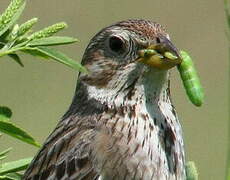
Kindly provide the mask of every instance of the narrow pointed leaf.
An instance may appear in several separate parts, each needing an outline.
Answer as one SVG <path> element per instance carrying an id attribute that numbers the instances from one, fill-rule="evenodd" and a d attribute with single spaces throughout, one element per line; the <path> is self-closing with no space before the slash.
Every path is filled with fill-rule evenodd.
<path id="1" fill-rule="evenodd" d="M 0 120 L 0 131 L 11 136 L 16 138 L 22 141 L 35 146 L 40 147 L 40 145 L 35 141 L 33 137 L 28 134 L 28 133 L 11 122 L 10 121 Z"/>
<path id="2" fill-rule="evenodd" d="M 0 176 L 0 180 L 21 180 L 22 179 L 22 175 L 18 173 L 9 173 L 3 176 Z"/>
<path id="3" fill-rule="evenodd" d="M 68 37 L 57 36 L 54 36 L 50 37 L 38 39 L 35 39 L 29 42 L 27 45 L 32 47 L 37 46 L 47 46 L 62 45 L 67 44 L 74 43 L 78 41 L 76 38 Z"/>
<path id="4" fill-rule="evenodd" d="M 10 57 L 17 63 L 22 67 L 24 67 L 24 66 L 20 58 L 17 54 L 8 54 L 9 58 Z"/>
<path id="5" fill-rule="evenodd" d="M 12 112 L 8 107 L 4 106 L 0 106 L 0 120 L 7 120 L 7 121 L 11 118 L 12 114 Z"/>
<path id="6" fill-rule="evenodd" d="M 6 155 L 4 156 L 0 156 L 0 160 L 4 160 L 7 156 Z"/>
<path id="7" fill-rule="evenodd" d="M 1 49 L 4 45 L 1 43 L 6 43 L 6 39 L 9 35 L 12 29 L 11 28 L 9 29 L 4 33 L 0 36 L 0 40 L 1 44 L 0 45 Z"/>
<path id="8" fill-rule="evenodd" d="M 6 176 L 1 176 L 0 174 L 0 180 L 8 180 Z"/>
<path id="9" fill-rule="evenodd" d="M 13 42 L 16 38 L 18 33 L 19 27 L 19 26 L 20 25 L 16 24 L 12 27 L 14 28 L 10 28 L 11 30 L 9 34 L 6 38 L 6 41 L 9 42 Z"/>
<path id="10" fill-rule="evenodd" d="M 18 160 L 5 163 L 4 162 L 0 168 L 0 175 L 4 175 L 8 173 L 20 171 L 25 170 L 28 166 L 32 160 L 34 158 L 24 158 L 26 159 L 22 159 Z"/>
<path id="11" fill-rule="evenodd" d="M 57 61 L 58 62 L 62 63 L 68 66 L 81 72 L 87 72 L 87 70 L 79 63 L 70 58 L 61 52 L 57 50 L 46 47 L 44 47 L 40 46 L 40 47 L 35 48 L 40 52 L 44 54 Z"/>
<path id="12" fill-rule="evenodd" d="M 9 148 L 5 150 L 1 152 L 0 153 L 0 157 L 7 155 L 12 149 L 13 148 Z"/>
<path id="13" fill-rule="evenodd" d="M 21 180 L 23 176 L 23 174 L 17 173 L 10 173 L 6 175 L 7 177 L 12 179 L 13 180 Z"/>
<path id="14" fill-rule="evenodd" d="M 16 2 L 20 0 L 15 0 L 11 2 L 11 3 L 3 14 L 0 19 L 0 36 L 6 32 L 11 26 L 13 26 L 20 16 L 23 11 L 25 7 L 26 2 L 25 1 L 21 3 L 22 2 Z M 16 7 L 15 5 L 16 3 Z"/>
<path id="15" fill-rule="evenodd" d="M 35 48 L 30 48 L 28 47 L 23 50 L 20 50 L 25 53 L 36 57 L 40 57 L 45 59 L 49 59 L 50 57 L 45 54 L 40 52 L 39 50 Z"/>

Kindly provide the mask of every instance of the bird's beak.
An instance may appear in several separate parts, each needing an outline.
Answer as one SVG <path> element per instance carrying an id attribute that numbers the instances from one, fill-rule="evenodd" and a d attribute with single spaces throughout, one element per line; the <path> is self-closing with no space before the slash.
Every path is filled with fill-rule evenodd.
<path id="1" fill-rule="evenodd" d="M 160 43 L 153 45 L 151 45 L 145 49 L 143 49 L 139 50 L 138 55 L 139 53 L 139 58 L 136 60 L 138 61 L 145 64 L 155 68 L 160 69 L 166 70 L 171 68 L 181 63 L 182 61 L 179 51 L 177 49 L 168 38 L 164 36 L 160 36 Z"/>

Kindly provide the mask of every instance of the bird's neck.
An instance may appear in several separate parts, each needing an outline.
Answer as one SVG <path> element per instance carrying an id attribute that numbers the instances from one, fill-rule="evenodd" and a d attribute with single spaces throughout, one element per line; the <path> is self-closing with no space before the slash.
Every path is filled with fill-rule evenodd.
<path id="1" fill-rule="evenodd" d="M 98 88 L 94 86 L 87 86 L 87 89 L 88 99 L 94 99 L 102 104 L 103 104 L 107 105 L 109 109 L 119 108 L 119 107 L 127 105 L 131 105 L 136 103 L 141 100 L 147 102 L 145 103 L 150 103 L 155 104 L 159 101 L 166 99 L 170 96 L 169 91 L 169 72 L 167 71 L 153 71 L 149 70 L 141 75 L 140 77 L 129 82 L 124 83 L 119 85 L 115 88 L 110 89 Z"/>
<path id="2" fill-rule="evenodd" d="M 68 110 L 63 117 L 63 119 L 69 116 L 77 113 L 83 114 L 87 113 L 87 115 L 94 114 L 99 114 L 104 111 L 108 109 L 115 109 L 140 103 L 144 106 L 151 106 L 151 109 L 157 109 L 162 102 L 166 103 L 171 107 L 169 88 L 169 71 L 154 71 L 150 70 L 140 74 L 141 76 L 122 83 L 123 79 L 117 79 L 117 82 L 122 82 L 114 88 L 110 89 L 100 88 L 87 84 L 80 80 L 77 84 L 76 92 L 71 105 Z"/>

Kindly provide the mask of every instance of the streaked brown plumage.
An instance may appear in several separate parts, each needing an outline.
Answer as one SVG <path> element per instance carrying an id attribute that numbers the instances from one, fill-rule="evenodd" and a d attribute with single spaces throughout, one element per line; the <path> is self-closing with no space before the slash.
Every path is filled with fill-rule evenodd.
<path id="1" fill-rule="evenodd" d="M 164 179 L 185 179 L 184 154 L 183 142 L 181 128 L 173 105 L 171 104 L 169 86 L 169 74 L 168 70 L 161 70 L 136 61 L 138 58 L 138 51 L 153 45 L 159 44 L 176 55 L 179 53 L 169 40 L 169 37 L 162 26 L 154 22 L 143 20 L 127 20 L 112 25 L 100 31 L 90 42 L 83 57 L 82 63 L 87 67 L 90 72 L 89 74 L 80 74 L 76 89 L 76 93 L 72 103 L 69 109 L 60 121 L 56 128 L 46 141 L 44 145 L 32 162 L 25 174 L 23 179 L 61 179 L 94 180 L 98 179 L 103 180 L 120 180 L 124 179 L 129 180 L 133 179 L 137 180 Z"/>

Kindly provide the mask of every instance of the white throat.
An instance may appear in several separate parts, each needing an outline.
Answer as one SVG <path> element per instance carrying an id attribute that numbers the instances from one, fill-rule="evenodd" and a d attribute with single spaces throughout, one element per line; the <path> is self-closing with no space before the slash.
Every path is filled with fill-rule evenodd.
<path id="1" fill-rule="evenodd" d="M 168 87 L 168 83 L 169 73 L 168 71 L 161 71 L 149 69 L 147 70 L 142 68 L 135 73 L 140 73 L 140 77 L 136 78 L 136 79 L 133 77 L 129 77 L 130 78 L 130 82 L 126 82 L 128 77 L 126 76 L 130 76 L 130 74 L 128 73 L 119 75 L 119 70 L 117 75 L 118 79 L 116 79 L 116 86 L 112 81 L 113 85 L 108 84 L 108 88 L 99 88 L 95 86 L 87 86 L 88 95 L 89 99 L 93 98 L 94 99 L 102 103 L 102 104 L 106 104 L 109 108 L 113 108 L 115 106 L 117 107 L 127 105 L 126 103 L 131 104 L 129 105 L 136 103 L 137 100 L 143 98 L 147 98 L 144 100 L 148 101 L 152 101 L 153 104 L 155 100 L 159 100 L 161 97 L 166 95 L 165 92 L 166 91 Z M 128 93 L 133 93 L 133 97 L 128 100 L 130 101 L 126 101 L 127 96 L 129 96 Z M 144 72 L 141 71 L 146 71 Z M 131 83 L 136 83 L 134 84 Z M 132 87 L 129 86 L 134 86 Z M 132 92 L 129 91 L 134 91 Z"/>

